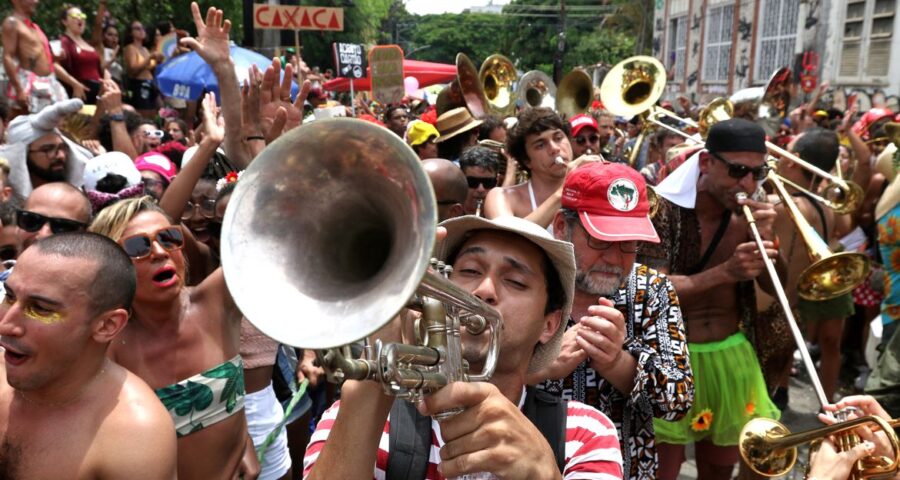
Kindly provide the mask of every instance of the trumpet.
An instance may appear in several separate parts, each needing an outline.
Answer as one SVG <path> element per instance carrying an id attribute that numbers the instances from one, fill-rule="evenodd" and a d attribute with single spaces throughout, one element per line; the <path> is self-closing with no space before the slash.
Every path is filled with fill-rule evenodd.
<path id="1" fill-rule="evenodd" d="M 864 416 L 799 433 L 792 433 L 780 422 L 765 418 L 756 418 L 749 421 L 743 428 L 739 437 L 739 451 L 744 462 L 757 474 L 768 477 L 782 476 L 793 468 L 798 456 L 797 447 L 804 444 L 820 440 L 830 435 L 838 435 L 838 446 L 843 452 L 851 448 L 858 442 L 858 438 L 850 432 L 855 428 L 866 425 L 876 427 L 885 433 L 894 454 L 890 457 L 866 458 L 861 460 L 851 473 L 850 479 L 879 477 L 896 473 L 900 465 L 900 442 L 894 429 L 900 426 L 900 420 L 896 419 L 888 421 L 876 416 Z M 844 416 L 846 412 L 842 411 L 837 414 Z"/>
<path id="2" fill-rule="evenodd" d="M 295 128 L 264 149 L 245 172 L 223 221 L 222 262 L 226 283 L 235 301 L 248 320 L 267 335 L 286 345 L 315 350 L 330 379 L 376 380 L 388 394 L 414 401 L 452 381 L 487 381 L 494 372 L 499 351 L 500 315 L 493 308 L 449 281 L 450 267 L 430 259 L 437 225 L 436 201 L 430 183 L 416 155 L 401 139 L 382 127 L 354 119 L 334 118 Z M 367 342 L 363 358 L 351 358 L 349 345 L 388 324 L 403 307 L 423 312 L 416 324 L 416 344 Z M 482 371 L 470 373 L 461 353 L 460 329 L 491 336 Z M 333 149 L 322 147 L 339 141 L 345 148 Z"/>

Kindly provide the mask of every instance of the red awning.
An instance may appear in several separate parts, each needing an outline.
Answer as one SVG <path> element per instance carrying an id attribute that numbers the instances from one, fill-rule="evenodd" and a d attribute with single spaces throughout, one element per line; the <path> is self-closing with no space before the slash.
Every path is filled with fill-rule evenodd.
<path id="1" fill-rule="evenodd" d="M 456 78 L 457 72 L 455 65 L 428 62 L 404 59 L 404 78 L 411 76 L 417 79 L 421 88 L 440 83 L 448 83 Z M 345 92 L 350 90 L 350 81 L 346 78 L 336 78 L 327 82 L 323 85 L 325 90 L 340 92 Z M 367 67 L 367 77 L 354 80 L 354 91 L 370 90 L 371 86 L 369 78 L 370 71 Z"/>

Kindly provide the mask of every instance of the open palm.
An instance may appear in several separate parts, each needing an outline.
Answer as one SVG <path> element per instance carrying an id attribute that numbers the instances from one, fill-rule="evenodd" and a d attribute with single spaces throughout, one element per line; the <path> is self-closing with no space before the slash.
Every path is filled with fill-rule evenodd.
<path id="1" fill-rule="evenodd" d="M 191 7 L 192 16 L 197 30 L 196 38 L 185 38 L 181 40 L 182 44 L 189 47 L 195 51 L 209 64 L 214 66 L 219 62 L 225 61 L 230 58 L 229 35 L 231 27 L 231 21 L 224 18 L 224 12 L 211 6 L 207 12 L 205 21 L 201 18 L 199 6 L 196 2 L 192 2 Z"/>

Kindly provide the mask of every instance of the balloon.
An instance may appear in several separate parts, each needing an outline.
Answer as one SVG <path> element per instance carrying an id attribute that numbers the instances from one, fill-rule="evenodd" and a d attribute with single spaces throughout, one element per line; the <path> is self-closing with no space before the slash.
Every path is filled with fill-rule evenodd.
<path id="1" fill-rule="evenodd" d="M 414 94 L 419 87 L 419 82 L 417 78 L 412 76 L 409 76 L 404 79 L 404 85 L 406 94 L 410 95 Z"/>

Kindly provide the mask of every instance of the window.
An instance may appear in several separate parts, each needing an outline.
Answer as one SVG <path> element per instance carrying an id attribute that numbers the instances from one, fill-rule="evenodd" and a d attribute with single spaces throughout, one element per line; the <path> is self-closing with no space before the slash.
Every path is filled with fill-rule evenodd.
<path id="1" fill-rule="evenodd" d="M 734 5 L 727 5 L 711 9 L 706 19 L 705 43 L 703 62 L 703 82 L 725 83 L 728 79 L 731 52 Z"/>
<path id="2" fill-rule="evenodd" d="M 754 83 L 761 84 L 767 82 L 770 76 L 779 68 L 792 66 L 794 58 L 794 51 L 798 24 L 799 0 L 763 0 L 760 15 L 760 25 L 758 35 L 759 41 L 757 51 L 756 69 L 754 73 Z"/>
<path id="3" fill-rule="evenodd" d="M 845 10 L 839 70 L 839 75 L 843 80 L 858 81 L 886 80 L 890 63 L 890 50 L 893 28 L 895 22 L 896 0 L 849 0 Z"/>
<path id="4" fill-rule="evenodd" d="M 666 65 L 666 69 L 672 72 L 676 82 L 680 82 L 684 77 L 685 73 L 686 48 L 687 26 L 687 16 L 682 16 L 670 20 L 669 36 L 668 43 L 668 52 Z"/>

